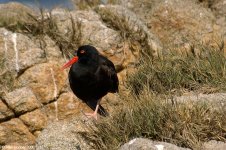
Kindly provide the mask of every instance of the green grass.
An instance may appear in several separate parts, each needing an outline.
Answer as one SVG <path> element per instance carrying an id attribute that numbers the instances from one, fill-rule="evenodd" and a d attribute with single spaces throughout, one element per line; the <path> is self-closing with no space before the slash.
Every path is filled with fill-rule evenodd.
<path id="1" fill-rule="evenodd" d="M 205 55 L 203 51 L 202 56 L 197 56 L 190 54 L 187 56 L 183 56 L 173 53 L 169 55 L 165 56 L 161 59 L 153 61 L 148 58 L 141 60 L 139 68 L 133 75 L 129 77 L 129 81 L 128 84 L 137 95 L 142 90 L 144 85 L 148 85 L 151 90 L 157 93 L 167 94 L 171 94 L 179 93 L 185 91 L 195 91 L 205 93 L 210 93 L 222 91 L 226 91 L 226 59 L 221 51 L 205 50 Z"/>

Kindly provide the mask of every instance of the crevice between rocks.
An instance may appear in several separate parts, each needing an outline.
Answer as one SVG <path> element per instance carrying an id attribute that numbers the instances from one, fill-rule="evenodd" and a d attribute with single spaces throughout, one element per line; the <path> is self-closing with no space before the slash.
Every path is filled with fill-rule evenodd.
<path id="1" fill-rule="evenodd" d="M 2 120 L 0 120 L 0 124 L 4 122 L 10 121 L 10 120 L 15 118 L 19 119 L 25 124 L 19 117 L 27 113 L 33 112 L 34 111 L 38 109 L 43 109 L 44 107 L 45 106 L 53 103 L 56 102 L 61 95 L 62 94 L 67 92 L 60 92 L 57 97 L 52 100 L 51 100 L 47 103 L 40 103 L 42 104 L 41 107 L 35 108 L 31 110 L 24 112 L 20 113 L 16 113 L 6 102 L 4 99 L 5 98 L 0 97 L 4 104 L 12 111 L 14 115 L 10 117 L 6 118 Z M 27 124 L 26 126 L 28 127 Z"/>
<path id="2" fill-rule="evenodd" d="M 5 118 L 1 120 L 0 119 L 0 123 L 7 121 L 8 121 L 13 118 L 15 118 L 16 115 L 14 110 L 9 106 L 5 99 L 1 96 L 0 98 L 5 105 L 6 105 L 9 110 L 13 112 L 13 115 Z"/>

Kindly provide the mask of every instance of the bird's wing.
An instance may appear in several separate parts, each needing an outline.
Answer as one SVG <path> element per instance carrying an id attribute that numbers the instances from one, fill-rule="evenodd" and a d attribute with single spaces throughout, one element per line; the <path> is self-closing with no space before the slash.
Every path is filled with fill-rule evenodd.
<path id="1" fill-rule="evenodd" d="M 100 55 L 100 65 L 99 70 L 111 80 L 111 87 L 110 91 L 112 92 L 116 92 L 118 91 L 118 87 L 119 83 L 115 67 L 113 63 L 111 61 L 104 57 Z"/>

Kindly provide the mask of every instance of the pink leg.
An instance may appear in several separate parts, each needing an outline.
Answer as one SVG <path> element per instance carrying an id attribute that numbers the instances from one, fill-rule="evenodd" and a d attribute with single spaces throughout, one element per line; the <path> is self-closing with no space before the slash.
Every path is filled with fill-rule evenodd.
<path id="1" fill-rule="evenodd" d="M 95 118 L 93 119 L 97 120 L 97 113 L 99 108 L 100 100 L 98 100 L 95 110 L 93 113 L 85 113 L 85 115 L 89 118 Z"/>

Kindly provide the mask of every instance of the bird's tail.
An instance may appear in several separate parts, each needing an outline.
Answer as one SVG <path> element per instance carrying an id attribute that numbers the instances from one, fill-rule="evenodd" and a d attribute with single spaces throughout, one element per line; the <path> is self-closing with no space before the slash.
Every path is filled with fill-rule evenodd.
<path id="1" fill-rule="evenodd" d="M 100 114 L 100 115 L 105 117 L 110 115 L 109 114 L 101 105 L 99 105 L 98 114 Z M 97 104 L 97 101 L 86 101 L 86 103 L 94 112 Z"/>

